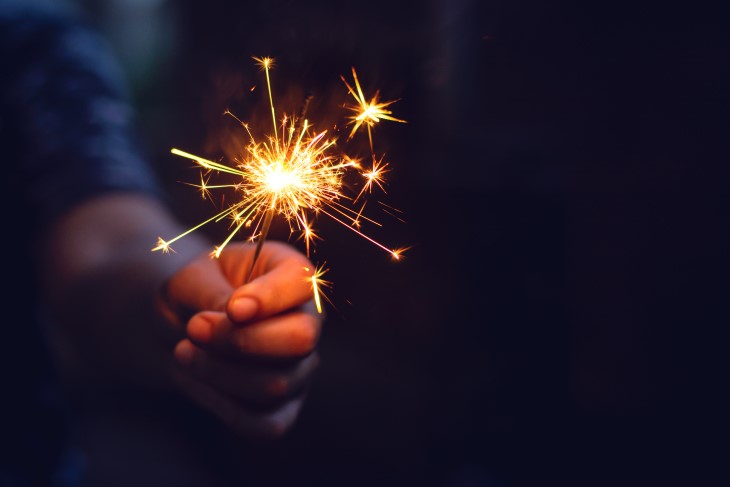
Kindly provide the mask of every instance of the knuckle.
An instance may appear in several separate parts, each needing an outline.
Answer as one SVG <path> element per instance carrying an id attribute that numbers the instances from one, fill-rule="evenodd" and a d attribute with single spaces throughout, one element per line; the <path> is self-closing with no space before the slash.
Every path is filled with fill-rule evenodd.
<path id="1" fill-rule="evenodd" d="M 316 320 L 310 316 L 304 315 L 292 332 L 292 343 L 293 351 L 299 355 L 307 355 L 313 352 L 316 346 L 318 340 L 319 328 Z"/>

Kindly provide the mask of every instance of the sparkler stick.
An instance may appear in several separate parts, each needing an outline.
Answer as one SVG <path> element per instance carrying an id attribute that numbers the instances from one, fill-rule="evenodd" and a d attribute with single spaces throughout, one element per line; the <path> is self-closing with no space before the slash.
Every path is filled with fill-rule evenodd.
<path id="1" fill-rule="evenodd" d="M 274 214 L 274 209 L 270 208 L 266 213 L 264 221 L 260 238 L 258 240 L 253 259 L 248 273 L 244 283 L 248 283 L 252 276 L 255 265 L 261 251 L 264 242 L 268 234 L 270 227 Z"/>
<path id="2" fill-rule="evenodd" d="M 268 234 L 274 214 L 274 207 L 272 206 L 266 213 L 265 219 L 263 225 L 261 234 L 258 240 L 253 259 L 247 276 L 244 283 L 249 283 L 257 260 L 261 251 L 264 242 Z M 274 62 L 273 58 L 265 57 L 261 58 L 253 57 L 265 71 L 272 119 L 272 123 L 274 132 L 274 139 L 278 145 L 278 139 L 277 126 L 269 73 L 269 69 L 273 66 Z"/>
<path id="3" fill-rule="evenodd" d="M 391 249 L 364 233 L 361 227 L 362 221 L 380 226 L 378 222 L 364 215 L 365 203 L 357 210 L 346 203 L 355 203 L 375 186 L 384 191 L 384 176 L 388 164 L 376 159 L 371 128 L 380 120 L 403 121 L 394 117 L 388 107 L 396 101 L 378 102 L 378 91 L 370 101 L 366 100 L 354 68 L 352 69 L 355 89 L 342 77 L 349 92 L 357 101 L 359 105 L 345 107 L 355 112 L 350 118 L 353 127 L 347 140 L 351 140 L 361 126 L 366 125 L 373 160 L 372 169 L 362 172 L 358 161 L 336 150 L 336 137 L 328 138 L 327 131 L 315 132 L 312 125 L 305 117 L 311 96 L 307 97 L 298 118 L 284 115 L 278 127 L 269 71 L 275 63 L 270 57 L 255 58 L 255 62 L 265 71 L 273 130 L 273 134 L 258 141 L 248 124 L 226 110 L 225 115 L 230 115 L 243 127 L 250 141 L 241 157 L 234 159 L 236 166 L 215 162 L 178 149 L 173 148 L 171 153 L 194 161 L 201 169 L 201 184 L 190 184 L 199 188 L 204 198 L 209 195 L 209 189 L 229 188 L 243 194 L 242 198 L 203 222 L 169 240 L 159 239 L 152 251 L 170 252 L 172 243 L 208 223 L 230 218 L 233 230 L 211 255 L 218 258 L 225 247 L 240 230 L 252 228 L 252 234 L 257 236 L 257 243 L 245 283 L 249 282 L 276 214 L 281 215 L 288 223 L 291 231 L 300 230 L 309 257 L 311 246 L 318 237 L 312 227 L 308 214 L 327 216 L 390 254 L 397 261 L 405 249 Z M 328 271 L 321 266 L 314 269 L 304 268 L 310 275 L 316 307 L 321 314 L 322 287 L 329 287 L 330 283 L 321 278 Z M 344 193 L 343 178 L 355 169 L 365 179 L 361 190 L 354 198 Z M 203 178 L 202 172 L 221 173 L 239 178 L 236 183 L 208 185 L 209 177 Z"/>

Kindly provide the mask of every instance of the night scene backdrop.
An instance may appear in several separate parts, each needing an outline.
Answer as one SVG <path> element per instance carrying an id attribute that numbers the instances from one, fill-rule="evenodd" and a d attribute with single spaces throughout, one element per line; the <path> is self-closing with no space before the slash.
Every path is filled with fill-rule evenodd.
<path id="1" fill-rule="evenodd" d="M 412 246 L 400 262 L 324 217 L 316 225 L 322 237 L 314 258 L 327 262 L 334 286 L 320 345 L 321 365 L 297 425 L 278 443 L 247 445 L 190 404 L 171 409 L 152 405 L 110 414 L 97 435 L 98 458 L 112 465 L 123 457 L 136 486 L 160 478 L 181 486 L 200 478 L 223 485 L 422 485 L 447 487 L 541 485 L 672 485 L 712 479 L 721 457 L 711 447 L 725 377 L 717 378 L 724 352 L 714 336 L 727 324 L 723 258 L 727 251 L 728 75 L 728 16 L 723 6 L 668 2 L 585 2 L 520 0 L 272 2 L 84 2 L 90 17 L 124 62 L 133 88 L 142 138 L 174 213 L 190 226 L 210 216 L 214 208 L 181 182 L 197 180 L 189 162 L 168 153 L 173 146 L 213 159 L 223 157 L 239 127 L 221 114 L 228 108 L 245 119 L 259 110 L 265 86 L 251 56 L 273 56 L 278 64 L 271 74 L 275 97 L 292 108 L 309 93 L 316 104 L 348 99 L 340 78 L 356 66 L 366 94 L 378 89 L 404 124 L 382 122 L 375 130 L 376 149 L 390 164 L 385 202 L 403 211 L 404 224 L 385 217 L 376 237 L 391 246 Z M 226 237 L 226 226 L 203 229 L 214 242 Z M 279 221 L 271 236 L 286 241 L 289 228 Z"/>

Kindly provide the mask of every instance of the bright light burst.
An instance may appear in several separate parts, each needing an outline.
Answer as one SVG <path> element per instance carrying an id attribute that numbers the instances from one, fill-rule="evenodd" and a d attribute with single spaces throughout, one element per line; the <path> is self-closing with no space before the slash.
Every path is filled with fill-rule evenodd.
<path id="1" fill-rule="evenodd" d="M 244 129 L 250 141 L 241 157 L 234 159 L 235 167 L 209 160 L 175 148 L 170 151 L 174 154 L 192 160 L 201 168 L 200 184 L 189 184 L 199 189 L 203 198 L 209 198 L 211 189 L 230 188 L 241 194 L 241 198 L 210 218 L 169 240 L 159 239 L 152 251 L 172 252 L 171 244 L 208 223 L 228 220 L 232 229 L 225 240 L 210 254 L 217 258 L 237 233 L 244 229 L 250 233 L 250 240 L 259 240 L 246 281 L 250 280 L 251 275 L 274 216 L 279 215 L 288 222 L 291 232 L 299 232 L 309 254 L 315 240 L 320 239 L 311 225 L 319 214 L 324 214 L 390 254 L 397 261 L 405 249 L 391 249 L 360 231 L 362 220 L 380 226 L 378 222 L 363 215 L 366 201 L 358 210 L 352 207 L 366 192 L 370 194 L 375 186 L 384 191 L 384 177 L 388 164 L 376 159 L 373 147 L 371 128 L 382 119 L 400 122 L 405 121 L 392 117 L 392 111 L 385 109 L 396 101 L 378 102 L 378 92 L 368 103 L 364 96 L 354 68 L 352 69 L 356 90 L 342 77 L 350 94 L 358 101 L 358 106 L 347 106 L 357 114 L 350 117 L 353 128 L 349 135 L 349 141 L 363 124 L 367 126 L 372 158 L 372 168 L 363 170 L 358 161 L 338 151 L 336 137 L 325 131 L 316 131 L 306 118 L 301 120 L 285 115 L 278 123 L 271 89 L 270 72 L 275 60 L 269 57 L 253 58 L 265 73 L 274 134 L 257 140 L 250 127 L 230 112 L 224 113 L 235 119 Z M 310 279 L 318 312 L 322 312 L 321 304 L 322 288 L 332 284 L 321 277 L 328 271 L 321 266 L 307 271 L 312 273 Z M 342 178 L 351 173 L 359 174 L 363 179 L 361 190 L 354 198 L 346 194 Z M 210 172 L 229 174 L 236 177 L 236 181 L 226 184 L 209 185 Z"/>
<path id="2" fill-rule="evenodd" d="M 373 161 L 375 163 L 375 155 L 373 147 L 372 134 L 371 128 L 382 119 L 397 122 L 405 123 L 405 120 L 398 119 L 392 116 L 392 112 L 387 108 L 398 100 L 393 100 L 385 102 L 378 102 L 379 92 L 378 90 L 370 101 L 366 99 L 359 82 L 355 68 L 353 66 L 352 73 L 356 90 L 354 89 L 342 75 L 341 78 L 346 86 L 348 91 L 356 101 L 358 105 L 349 105 L 345 106 L 355 114 L 350 117 L 350 122 L 353 126 L 348 139 L 352 138 L 356 132 L 363 124 L 367 127 Z"/>

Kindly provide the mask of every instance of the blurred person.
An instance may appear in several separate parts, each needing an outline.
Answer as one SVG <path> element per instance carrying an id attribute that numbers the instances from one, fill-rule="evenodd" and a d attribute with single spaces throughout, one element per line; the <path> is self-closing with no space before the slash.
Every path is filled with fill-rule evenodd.
<path id="1" fill-rule="evenodd" d="M 160 418 L 191 410 L 182 395 L 247 440 L 277 438 L 291 426 L 301 408 L 304 392 L 318 361 L 315 349 L 322 320 L 311 304 L 311 288 L 306 279 L 310 262 L 293 247 L 272 242 L 264 245 L 251 282 L 242 281 L 253 260 L 253 245 L 233 244 L 215 261 L 208 256 L 211 245 L 196 234 L 183 240 L 170 256 L 149 252 L 158 235 L 171 235 L 183 231 L 168 210 L 134 133 L 134 120 L 121 73 L 102 39 L 71 11 L 45 3 L 4 1 L 0 3 L 0 49 L 4 63 L 0 87 L 0 146 L 8 164 L 5 226 L 19 255 L 8 263 L 13 282 L 8 298 L 14 311 L 3 327 L 7 346 L 2 356 L 5 413 L 0 423 L 0 485 L 179 485 L 208 484 L 210 477 L 193 475 L 176 459 L 164 462 L 170 442 L 155 437 Z M 150 443 L 126 441 L 123 435 L 137 428 Z M 161 457 L 147 458 L 133 450 L 146 447 Z M 194 430 L 198 416 L 185 416 Z M 178 420 L 171 429 L 186 424 Z"/>

